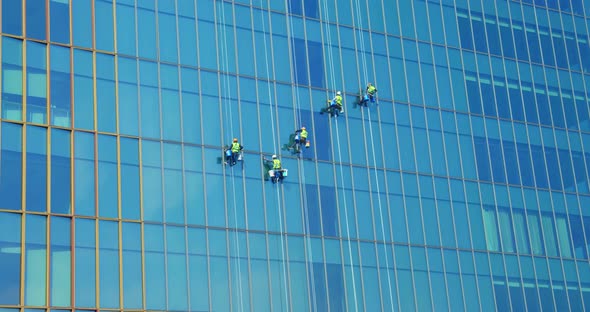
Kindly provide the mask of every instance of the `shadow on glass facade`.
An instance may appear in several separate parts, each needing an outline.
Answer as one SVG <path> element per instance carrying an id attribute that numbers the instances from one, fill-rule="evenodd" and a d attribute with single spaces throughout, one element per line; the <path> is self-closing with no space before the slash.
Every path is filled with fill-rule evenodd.
<path id="1" fill-rule="evenodd" d="M 590 1 L 586 0 L 275 0 L 0 0 L 1 23 L 0 30 L 0 312 L 43 311 L 581 311 L 590 310 Z M 276 154 L 288 172 L 281 183 L 271 184 L 263 158 Z M 233 166 L 223 165 L 223 150 L 235 137 L 243 147 L 243 161 Z M 286 148 L 302 125 L 308 130 L 310 147 L 297 154 Z M 338 118 L 319 113 L 340 90 L 344 111 Z M 376 101 L 358 105 L 369 81 L 377 88 Z"/>

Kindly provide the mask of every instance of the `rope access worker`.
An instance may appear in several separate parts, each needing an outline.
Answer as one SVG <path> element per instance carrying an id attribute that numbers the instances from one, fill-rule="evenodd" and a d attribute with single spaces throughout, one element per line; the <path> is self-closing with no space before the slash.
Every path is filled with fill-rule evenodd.
<path id="1" fill-rule="evenodd" d="M 370 82 L 367 85 L 366 89 L 366 93 L 363 97 L 361 101 L 361 105 L 365 104 L 364 105 L 366 106 L 368 101 L 369 101 L 370 99 L 371 103 L 375 103 L 375 95 L 377 92 L 377 90 L 375 86 Z"/>
<path id="2" fill-rule="evenodd" d="M 279 181 L 282 182 L 284 177 L 283 174 L 284 170 L 282 167 L 281 162 L 276 155 L 272 155 L 272 160 L 269 160 L 265 158 L 262 159 L 272 165 L 272 170 L 268 174 L 272 173 L 270 177 L 272 182 L 275 183 Z"/>
<path id="3" fill-rule="evenodd" d="M 341 92 L 337 91 L 336 95 L 332 100 L 328 100 L 328 107 L 324 110 L 332 115 L 334 115 L 334 113 L 337 117 L 339 114 L 344 113 L 344 111 L 342 105 L 342 99 Z"/>
<path id="4" fill-rule="evenodd" d="M 306 127 L 301 127 L 301 129 L 295 131 L 295 137 L 294 144 L 290 147 L 293 148 L 297 147 L 296 152 L 300 152 L 301 151 L 301 147 L 304 146 L 307 148 L 311 147 L 310 146 L 310 142 L 307 140 L 308 134 L 307 130 L 306 132 Z"/>
<path id="5" fill-rule="evenodd" d="M 239 161 L 239 155 L 243 147 L 239 142 L 238 144 L 238 139 L 234 137 L 232 145 L 228 147 L 226 154 L 226 163 L 229 162 L 231 166 L 235 165 L 238 159 Z M 231 152 L 231 154 L 229 153 L 227 152 Z"/>

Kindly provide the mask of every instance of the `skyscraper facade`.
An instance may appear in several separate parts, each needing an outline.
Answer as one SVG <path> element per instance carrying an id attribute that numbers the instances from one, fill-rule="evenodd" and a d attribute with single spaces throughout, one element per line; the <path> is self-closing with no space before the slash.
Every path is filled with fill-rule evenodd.
<path id="1" fill-rule="evenodd" d="M 0 312 L 36 311 L 590 311 L 590 0 L 0 0 L 0 88 Z M 225 164 L 223 150 L 235 137 L 244 148 L 241 162 Z M 268 174 L 270 156 L 277 155 L 285 170 L 283 182 L 273 183 Z M 296 130 L 306 126 L 309 145 L 296 154 L 291 146 Z M 343 111 L 338 117 L 322 112 L 339 90 L 343 96 Z M 360 102 L 368 82 L 376 87 L 375 101 Z"/>

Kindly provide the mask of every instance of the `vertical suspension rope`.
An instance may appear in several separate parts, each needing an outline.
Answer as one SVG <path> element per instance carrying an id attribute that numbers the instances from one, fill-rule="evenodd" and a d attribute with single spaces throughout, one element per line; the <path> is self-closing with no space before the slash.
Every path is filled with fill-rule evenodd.
<path id="1" fill-rule="evenodd" d="M 385 235 L 380 189 L 380 184 L 377 169 L 377 165 L 375 153 L 375 148 L 370 108 L 367 104 L 367 112 L 369 124 L 372 152 L 374 174 L 376 183 L 380 222 L 384 253 L 387 273 L 388 289 L 392 311 L 394 311 L 393 302 L 392 286 L 391 281 L 387 248 L 387 243 Z M 365 82 L 368 80 L 368 71 L 365 52 L 366 51 L 365 47 L 364 36 L 362 29 L 362 21 L 359 1 L 355 0 L 356 8 L 356 19 L 358 23 L 356 26 L 359 30 L 362 50 L 361 49 L 363 64 L 363 70 Z"/>
<path id="2" fill-rule="evenodd" d="M 345 214 L 345 218 L 350 265 L 353 285 L 353 295 L 355 306 L 355 311 L 358 311 L 358 303 L 356 286 L 355 273 L 352 255 L 352 251 L 348 213 L 346 197 L 344 190 L 344 179 L 342 165 L 341 149 L 339 132 L 338 117 L 335 118 L 336 133 L 338 149 L 340 176 Z M 328 11 L 327 0 L 323 0 L 323 5 L 324 11 L 323 13 L 328 42 L 328 57 L 333 91 L 335 88 L 335 75 L 334 64 L 332 54 L 332 42 L 330 30 L 328 26 L 328 20 L 329 16 Z"/>
<path id="3" fill-rule="evenodd" d="M 265 66 L 268 83 L 268 93 L 270 105 L 270 113 L 273 141 L 273 154 L 277 154 L 277 141 L 275 133 L 274 118 L 271 92 L 270 85 L 271 81 L 269 72 L 268 51 L 266 36 L 266 30 L 264 14 L 265 11 L 262 0 L 260 0 L 262 28 L 263 34 L 264 44 Z M 288 289 L 287 284 L 287 275 L 284 243 L 283 232 L 284 227 L 283 225 L 282 206 L 280 200 L 279 188 L 277 184 L 276 192 L 276 196 L 279 219 L 280 232 L 281 250 L 281 255 L 283 275 L 285 301 L 285 305 L 288 311 L 290 310 Z M 277 112 L 278 114 L 278 103 L 275 102 Z"/>
<path id="4" fill-rule="evenodd" d="M 303 206 L 305 225 L 305 237 L 307 253 L 308 257 L 306 257 L 310 267 L 312 304 L 314 311 L 318 311 L 317 304 L 317 296 L 315 284 L 315 271 L 313 263 L 313 252 L 310 227 L 308 202 L 305 183 L 306 179 L 305 174 L 304 162 L 302 158 L 298 156 L 298 163 L 301 173 L 301 179 L 299 183 L 303 194 Z M 296 118 L 297 127 L 301 126 L 303 121 L 302 117 L 300 99 L 299 89 L 296 84 L 298 80 L 297 67 L 297 59 L 295 55 L 293 55 L 294 65 L 294 69 L 292 73 L 291 78 L 293 81 L 295 92 L 293 93 L 295 98 L 296 108 L 297 113 Z M 294 38 L 293 31 L 294 27 L 293 22 L 293 18 L 291 13 L 287 13 L 287 18 L 290 20 L 287 28 L 288 35 L 291 39 L 292 47 L 294 44 Z"/>
<path id="5" fill-rule="evenodd" d="M 233 124 L 231 118 L 233 116 L 231 100 L 230 101 L 231 93 L 231 84 L 229 76 L 229 60 L 227 44 L 227 36 L 226 25 L 225 10 L 223 6 L 224 1 L 220 1 L 220 6 L 222 21 L 221 27 L 222 29 L 221 33 L 223 42 L 221 55 L 223 59 L 222 65 L 226 73 L 223 81 L 224 85 L 225 118 L 227 124 L 229 124 L 230 130 L 229 140 L 231 141 L 231 134 L 233 134 Z M 236 264 L 238 271 L 238 297 L 240 304 L 241 311 L 244 311 L 242 277 L 240 259 L 240 254 L 241 256 L 238 232 L 237 209 L 236 193 L 235 188 L 235 177 L 233 165 L 230 170 L 231 174 L 233 204 L 235 228 L 234 233 L 236 253 Z"/>

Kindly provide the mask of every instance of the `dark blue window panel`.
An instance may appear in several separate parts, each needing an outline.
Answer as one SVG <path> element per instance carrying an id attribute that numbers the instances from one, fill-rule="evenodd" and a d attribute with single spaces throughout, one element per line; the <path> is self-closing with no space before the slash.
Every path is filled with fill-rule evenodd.
<path id="1" fill-rule="evenodd" d="M 535 172 L 536 182 L 536 186 L 540 188 L 548 188 L 548 184 L 545 167 L 544 154 L 542 148 L 539 146 L 531 146 L 531 153 L 533 161 Z"/>
<path id="2" fill-rule="evenodd" d="M 569 215 L 569 220 L 573 242 L 576 258 L 583 259 L 587 258 L 587 251 L 584 238 L 584 232 L 582 220 L 581 216 L 575 214 Z M 590 218 L 583 218 L 586 219 L 590 219 Z"/>
<path id="3" fill-rule="evenodd" d="M 543 63 L 547 65 L 555 66 L 554 53 L 554 52 L 551 40 L 549 29 L 544 27 L 539 27 L 540 34 L 540 38 L 541 46 L 543 54 Z"/>
<path id="4" fill-rule="evenodd" d="M 500 35 L 497 22 L 492 23 L 487 22 L 485 24 L 487 35 L 489 46 L 489 53 L 496 55 L 502 55 L 502 44 L 500 41 Z M 495 17 L 491 16 L 486 16 L 486 20 L 495 20 Z"/>
<path id="5" fill-rule="evenodd" d="M 590 72 L 590 46 L 588 42 L 579 42 L 578 45 L 578 49 L 579 47 L 581 58 L 583 71 L 587 73 Z"/>
<path id="6" fill-rule="evenodd" d="M 495 183 L 496 182 L 505 183 L 504 164 L 500 142 L 497 140 L 489 139 L 489 146 L 490 158 L 492 166 L 493 179 Z"/>
<path id="7" fill-rule="evenodd" d="M 572 163 L 570 159 L 570 154 L 568 150 L 558 149 L 559 158 L 559 162 L 561 167 L 561 169 L 563 184 L 564 189 L 568 191 L 575 191 L 575 180 L 574 175 L 572 169 Z"/>
<path id="8" fill-rule="evenodd" d="M 566 125 L 568 129 L 578 130 L 578 124 L 577 120 L 576 111 L 577 106 L 572 98 L 561 97 L 562 103 L 563 101 L 563 106 L 565 118 Z"/>
<path id="9" fill-rule="evenodd" d="M 584 15 L 583 0 L 571 0 L 572 8 L 573 12 L 576 14 L 580 15 Z"/>
<path id="10" fill-rule="evenodd" d="M 479 89 L 479 85 L 477 81 L 477 78 L 469 79 L 470 78 L 466 79 L 466 84 L 468 96 L 469 106 L 470 112 L 476 114 L 482 114 L 482 110 Z"/>
<path id="11" fill-rule="evenodd" d="M 323 229 L 323 236 L 331 236 L 335 237 L 338 236 L 338 219 L 336 207 L 336 195 L 334 187 L 324 186 L 320 186 L 320 196 L 321 210 Z"/>
<path id="12" fill-rule="evenodd" d="M 545 147 L 545 154 L 547 165 L 549 177 L 550 185 L 551 189 L 560 190 L 562 189 L 559 167 L 559 161 L 557 157 L 557 153 L 555 149 L 550 147 Z"/>
<path id="13" fill-rule="evenodd" d="M 510 303 L 508 291 L 508 287 L 507 287 L 505 282 L 503 279 L 499 280 L 499 278 L 495 276 L 493 286 L 494 286 L 495 294 L 496 306 L 499 312 L 500 311 L 510 311 Z"/>
<path id="14" fill-rule="evenodd" d="M 504 153 L 508 183 L 518 185 L 520 184 L 520 180 L 517 155 L 515 146 L 514 142 L 506 141 L 502 141 L 503 145 Z"/>
<path id="15" fill-rule="evenodd" d="M 344 282 L 343 271 L 341 265 L 337 264 L 326 264 L 327 272 L 330 309 L 332 311 L 345 311 L 345 303 Z"/>
<path id="16" fill-rule="evenodd" d="M 69 43 L 70 34 L 69 23 L 70 18 L 69 11 L 69 3 L 65 1 L 50 1 L 50 40 L 53 42 L 57 42 L 67 44 Z"/>
<path id="17" fill-rule="evenodd" d="M 586 182 L 587 182 L 586 173 L 584 162 L 584 157 L 582 153 L 578 152 L 572 151 L 573 169 L 575 174 L 575 178 L 576 184 L 581 185 L 586 185 Z M 586 186 L 585 187 L 584 189 L 578 189 L 579 193 L 580 192 L 588 193 L 588 187 Z"/>
<path id="18" fill-rule="evenodd" d="M 308 280 L 310 292 L 311 291 L 315 290 L 315 298 L 316 302 L 317 310 L 313 309 L 315 308 L 313 304 L 311 305 L 314 312 L 320 312 L 329 310 L 328 306 L 327 293 L 325 283 L 324 264 L 314 262 L 309 265 L 313 268 L 309 270 L 309 276 Z"/>
<path id="19" fill-rule="evenodd" d="M 467 11 L 458 11 L 458 23 L 459 27 L 461 44 L 461 48 L 466 49 L 473 50 L 473 41 L 472 37 L 470 21 L 469 16 Z"/>
<path id="20" fill-rule="evenodd" d="M 336 208 L 335 190 L 333 187 L 323 186 L 319 186 L 321 196 L 318 196 L 317 185 L 306 184 L 307 206 L 307 217 L 309 221 L 309 230 L 308 228 L 309 234 L 321 236 L 322 234 L 322 224 L 324 232 L 323 235 L 337 237 L 338 233 L 337 223 L 338 219 Z"/>
<path id="21" fill-rule="evenodd" d="M 324 70 L 323 59 L 324 61 L 323 53 L 323 49 L 322 44 L 318 42 L 308 41 L 309 67 L 310 78 L 310 82 L 311 86 L 320 88 L 324 88 Z"/>
<path id="22" fill-rule="evenodd" d="M 590 176 L 590 153 L 585 153 L 586 168 L 588 176 L 589 178 Z"/>
<path id="23" fill-rule="evenodd" d="M 317 189 L 317 185 L 309 184 L 304 185 L 306 189 L 307 209 L 307 215 L 305 216 L 309 221 L 309 229 L 307 229 L 307 232 L 312 235 L 316 235 L 321 236 L 321 213 L 319 203 L 318 193 Z"/>
<path id="24" fill-rule="evenodd" d="M 485 138 L 474 137 L 474 143 L 478 172 L 478 176 L 480 180 L 488 181 L 492 181 L 492 179 L 489 164 L 489 156 L 487 148 L 487 144 Z"/>
<path id="25" fill-rule="evenodd" d="M 530 311 L 541 311 L 539 304 L 537 289 L 536 287 L 525 287 L 525 295 L 527 307 Z M 525 283 L 528 283 L 533 285 L 535 284 L 535 280 L 524 280 Z"/>
<path id="26" fill-rule="evenodd" d="M 22 194 L 21 190 L 22 178 L 22 126 L 10 123 L 2 123 L 0 130 L 1 141 L 0 160 L 0 190 L 0 206 L 2 209 L 21 210 L 21 199 Z"/>
<path id="27" fill-rule="evenodd" d="M 46 9 L 45 4 L 47 3 L 43 0 L 26 0 L 26 27 L 27 37 L 42 40 L 46 40 L 46 33 L 45 29 L 46 23 Z"/>
<path id="28" fill-rule="evenodd" d="M 564 40 L 561 34 L 559 34 L 559 37 L 552 37 L 553 41 L 553 47 L 555 51 L 556 59 L 557 63 L 557 67 L 568 68 L 568 64 L 566 50 Z"/>
<path id="29" fill-rule="evenodd" d="M 18 36 L 22 35 L 22 0 L 11 0 L 7 1 L 2 1 L 2 32 L 8 34 L 16 35 Z"/>
<path id="30" fill-rule="evenodd" d="M 519 161 L 520 169 L 520 173 L 522 180 L 522 185 L 527 186 L 534 187 L 535 185 L 532 165 L 529 152 L 528 145 L 519 143 L 517 145 L 517 149 Z"/>
<path id="31" fill-rule="evenodd" d="M 556 127 L 565 128 L 565 122 L 563 113 L 562 108 L 561 97 L 557 96 L 551 96 L 550 98 L 551 112 L 553 120 L 553 125 Z M 554 91 L 558 94 L 559 94 L 558 91 Z"/>
<path id="32" fill-rule="evenodd" d="M 522 93 L 526 116 L 526 121 L 529 122 L 534 123 L 538 123 L 537 111 L 536 108 L 535 97 L 531 85 L 527 86 L 523 84 L 523 86 Z"/>
<path id="33" fill-rule="evenodd" d="M 292 14 L 303 15 L 303 12 L 305 12 L 305 17 L 318 18 L 318 0 L 290 0 L 289 3 L 289 10 Z"/>
<path id="34" fill-rule="evenodd" d="M 518 22 L 513 21 L 512 23 L 513 25 L 512 29 L 514 33 L 514 41 L 516 44 L 516 54 L 518 55 L 518 59 L 526 61 L 530 60 L 529 59 L 529 55 L 527 50 L 526 37 L 524 33 L 525 32 L 523 24 Z"/>
<path id="35" fill-rule="evenodd" d="M 545 93 L 546 92 L 540 93 L 535 92 L 535 98 L 536 96 L 539 117 L 540 123 L 544 125 L 550 126 L 552 125 L 551 120 L 551 112 L 549 106 L 549 102 Z M 535 87 L 542 90 L 544 89 L 542 86 L 538 85 Z M 533 108 L 531 106 L 531 112 Z"/>
<path id="36" fill-rule="evenodd" d="M 508 26 L 500 26 L 500 30 L 502 45 L 503 54 L 505 57 L 514 58 L 515 54 L 512 34 L 510 26 L 510 21 L 506 20 L 500 20 L 500 22 Z"/>
<path id="37" fill-rule="evenodd" d="M 476 50 L 480 52 L 486 53 L 488 52 L 487 39 L 485 31 L 485 27 L 483 17 L 483 15 L 479 14 L 475 14 L 480 20 L 472 19 L 472 25 L 475 44 Z M 474 15 L 474 13 L 471 14 Z"/>
<path id="38" fill-rule="evenodd" d="M 510 111 L 510 104 L 508 96 L 508 91 L 505 85 L 494 85 L 494 88 L 496 99 L 497 108 L 499 117 L 509 119 L 511 118 Z M 494 80 L 502 81 L 500 78 Z"/>
<path id="39" fill-rule="evenodd" d="M 512 115 L 512 119 L 515 120 L 524 122 L 525 120 L 522 97 L 519 89 L 515 88 L 510 88 L 509 86 L 510 106 Z M 519 84 L 514 81 L 509 81 L 510 85 L 516 86 Z"/>
<path id="40" fill-rule="evenodd" d="M 577 41 L 574 39 L 566 39 L 566 43 L 567 53 L 570 65 L 570 69 L 575 69 L 579 70 L 580 68 L 580 60 L 577 49 Z M 566 35 L 571 38 L 576 38 L 575 34 L 571 33 L 570 33 Z"/>
<path id="41" fill-rule="evenodd" d="M 590 125 L 590 117 L 588 111 L 588 106 L 585 101 L 584 96 L 576 96 L 576 100 L 575 102 L 577 114 L 577 120 L 578 120 L 580 124 L 579 125 L 580 130 L 586 130 L 586 131 L 590 130 L 589 123 Z"/>
<path id="42" fill-rule="evenodd" d="M 481 94 L 483 102 L 484 114 L 490 116 L 497 116 L 495 99 L 490 77 L 484 77 L 490 81 L 489 83 L 481 83 L 480 86 L 481 90 Z"/>
<path id="43" fill-rule="evenodd" d="M 305 40 L 294 38 L 292 46 L 293 52 L 292 50 L 293 60 L 293 66 L 295 69 L 294 73 L 295 77 L 295 84 L 308 85 L 307 70 L 307 62 Z"/>
<path id="44" fill-rule="evenodd" d="M 531 62 L 540 63 L 542 63 L 541 51 L 540 44 L 537 32 L 526 32 L 528 47 L 530 55 Z M 527 28 L 535 29 L 537 27 L 534 25 L 528 25 Z"/>

